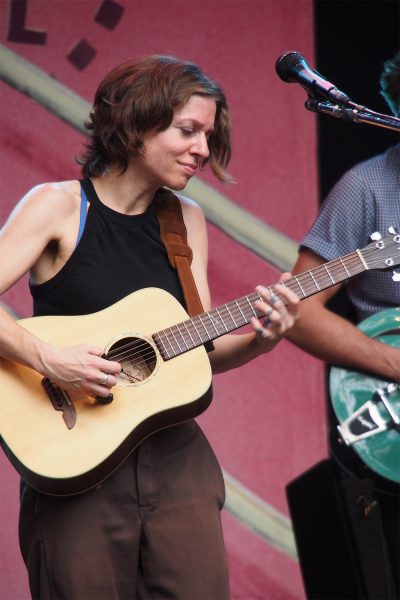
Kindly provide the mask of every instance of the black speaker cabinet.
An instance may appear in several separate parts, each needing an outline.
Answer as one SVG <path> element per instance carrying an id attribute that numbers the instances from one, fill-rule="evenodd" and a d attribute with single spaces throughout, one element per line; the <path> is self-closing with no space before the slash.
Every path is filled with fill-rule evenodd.
<path id="1" fill-rule="evenodd" d="M 392 493 L 378 492 L 367 476 L 363 481 L 340 468 L 334 459 L 327 459 L 317 464 L 287 485 L 286 490 L 294 531 L 305 590 L 307 598 L 316 600 L 397 599 L 399 591 L 394 581 L 399 578 L 398 545 L 399 531 L 398 496 Z"/>

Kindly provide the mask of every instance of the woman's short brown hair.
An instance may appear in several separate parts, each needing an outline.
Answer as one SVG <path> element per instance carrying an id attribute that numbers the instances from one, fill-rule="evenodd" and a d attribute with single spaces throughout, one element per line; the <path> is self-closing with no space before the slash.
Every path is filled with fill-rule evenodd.
<path id="1" fill-rule="evenodd" d="M 129 155 L 141 152 L 144 134 L 151 130 L 162 131 L 168 128 L 172 121 L 174 112 L 185 104 L 194 93 L 213 98 L 216 103 L 216 113 L 214 130 L 209 139 L 209 157 L 207 161 L 216 177 L 222 181 L 227 181 L 230 177 L 224 172 L 231 157 L 229 113 L 224 93 L 218 84 L 207 77 L 197 65 L 171 56 L 154 55 L 128 61 L 114 68 L 101 82 L 96 92 L 93 109 L 85 125 L 90 137 L 84 156 L 78 160 L 84 177 L 100 176 L 111 164 L 124 173 L 128 165 Z"/>

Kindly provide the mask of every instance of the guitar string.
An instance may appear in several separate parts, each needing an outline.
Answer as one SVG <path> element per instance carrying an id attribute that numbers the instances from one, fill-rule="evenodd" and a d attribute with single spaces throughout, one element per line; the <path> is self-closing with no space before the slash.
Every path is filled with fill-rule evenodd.
<path id="1" fill-rule="evenodd" d="M 288 287 L 295 287 L 300 288 L 302 296 L 307 297 L 313 292 L 319 292 L 319 288 L 314 281 L 312 275 L 318 278 L 318 271 L 324 274 L 318 279 L 323 286 L 322 289 L 326 289 L 325 283 L 328 282 L 328 287 L 343 280 L 343 278 L 335 280 L 335 271 L 346 272 L 345 280 L 349 277 L 345 265 L 351 270 L 352 266 L 351 263 L 359 265 L 360 261 L 358 254 L 354 252 L 346 256 L 339 258 L 318 267 L 310 271 L 299 274 L 283 283 Z M 201 315 L 209 320 L 218 335 L 222 335 L 227 332 L 226 330 L 219 333 L 212 320 L 208 315 L 215 313 L 217 320 L 217 326 L 222 311 L 226 312 L 232 320 L 231 313 L 239 320 L 243 317 L 240 308 L 236 307 L 236 303 L 244 303 L 244 308 L 252 296 L 255 299 L 259 298 L 258 294 L 252 293 L 251 295 L 240 298 L 233 302 L 219 307 Z M 116 359 L 121 357 L 129 351 L 128 348 L 135 348 L 134 352 L 125 356 L 125 360 L 140 356 L 142 360 L 148 358 L 154 354 L 154 349 L 146 342 L 138 344 L 136 340 L 109 352 L 109 355 Z M 200 345 L 208 340 L 202 340 L 193 322 L 196 317 L 180 324 L 182 327 L 186 327 L 187 331 L 183 333 L 179 329 L 179 325 L 174 325 L 168 328 L 172 333 L 177 335 L 183 342 L 186 347 L 183 351 L 184 352 L 197 346 L 191 338 L 188 326 L 190 324 L 192 333 L 196 333 L 201 343 Z M 160 337 L 161 333 L 165 335 L 172 350 L 175 355 L 177 348 L 180 355 L 183 352 L 178 343 L 168 337 L 167 330 L 162 330 L 156 334 L 159 338 L 167 354 L 169 353 Z M 376 253 L 376 249 L 373 248 L 363 252 L 363 255 Z M 150 352 L 147 355 L 143 355 L 143 348 L 149 348 Z M 243 324 L 237 325 L 240 327 L 248 323 L 250 319 L 247 316 Z M 207 327 L 201 322 L 202 328 L 209 334 Z M 311 287 L 307 286 L 307 282 L 312 282 Z M 374 261 L 379 264 L 381 260 Z M 271 290 L 273 286 L 266 288 Z M 307 292 L 304 296 L 303 290 Z M 327 266 L 329 263 L 329 271 Z M 299 285 L 299 282 L 304 285 Z M 250 314 L 250 317 L 255 315 Z"/>
<path id="2" fill-rule="evenodd" d="M 190 333 L 184 334 L 180 331 L 178 326 L 174 324 L 170 330 L 174 329 L 176 334 L 180 337 L 186 346 L 186 350 L 192 348 L 188 348 L 185 342 L 189 340 Z M 179 343 L 175 343 L 169 339 L 165 329 L 158 334 L 164 333 L 168 340 L 170 347 L 175 354 L 176 349 L 178 349 L 178 353 L 182 353 Z M 332 262 L 337 264 L 332 266 L 331 262 L 330 269 L 330 274 L 334 277 L 333 271 L 335 267 L 339 267 L 340 271 L 343 271 L 343 266 L 342 262 L 347 257 L 341 259 L 336 259 Z M 322 265 L 312 272 L 316 275 L 316 270 L 321 270 L 324 274 L 323 278 L 330 286 L 332 280 L 326 272 L 325 273 L 326 269 L 324 265 Z M 307 289 L 305 285 L 304 280 L 305 279 L 309 280 L 311 276 L 311 271 L 304 273 L 298 275 L 297 278 L 298 281 L 302 280 L 303 284 L 302 288 Z M 137 355 L 143 354 L 140 349 L 146 347 L 146 343 L 140 345 L 136 344 L 135 350 Z M 289 287 L 291 283 L 297 285 L 296 278 L 293 278 L 284 283 Z M 359 262 L 359 258 L 357 254 L 354 257 L 354 252 L 351 257 L 353 263 L 355 258 L 357 263 Z M 116 350 L 113 355 L 114 359 L 123 355 Z M 240 315 L 234 305 L 231 306 L 235 312 L 235 316 L 237 317 Z M 132 343 L 125 346 L 121 346 L 118 350 L 132 346 Z M 246 301 L 246 297 L 240 299 L 238 299 L 237 302 L 241 302 Z M 312 288 L 308 288 L 312 291 L 317 287 L 313 282 Z M 134 353 L 125 357 L 126 358 L 131 358 L 136 354 Z M 226 311 L 225 305 L 219 309 L 220 314 L 222 309 Z M 189 346 L 193 346 L 193 341 L 190 339 Z M 197 333 L 197 334 L 202 344 L 204 342 Z M 189 321 L 188 323 L 193 327 L 193 324 Z M 249 321 L 246 320 L 243 324 L 243 325 Z M 186 325 L 186 323 L 182 323 L 181 325 Z M 222 331 L 221 334 L 226 332 L 227 331 Z M 207 331 L 206 327 L 203 328 Z M 155 351 L 152 350 L 151 354 Z M 214 310 L 218 314 L 215 308 Z M 193 333 L 195 331 L 192 329 Z M 216 330 L 217 334 L 219 332 Z M 210 311 L 211 314 L 213 311 Z M 207 316 L 206 314 L 203 316 Z M 375 252 L 375 250 L 372 251 Z"/>
<path id="3" fill-rule="evenodd" d="M 233 330 L 248 323 L 251 316 L 255 313 L 249 311 L 248 303 L 244 297 L 237 300 L 243 302 L 242 311 L 237 306 L 232 306 L 230 311 L 224 306 L 210 311 L 196 316 L 191 319 L 177 325 L 173 325 L 168 328 L 154 334 L 153 335 L 158 337 L 165 350 L 165 345 L 160 336 L 164 334 L 172 351 L 176 354 L 176 350 L 180 354 L 206 342 L 210 339 L 210 334 L 202 338 L 198 330 L 210 331 L 213 336 L 213 330 L 202 321 L 207 318 L 212 325 L 212 320 L 208 315 L 214 313 L 215 317 L 218 321 L 217 325 L 223 330 L 219 332 L 214 324 L 213 327 L 218 336 Z M 144 347 L 151 351 L 145 357 L 151 356 L 155 351 L 147 341 L 138 340 L 134 340 L 113 350 L 108 353 L 107 358 L 111 357 L 115 360 L 120 359 L 131 359 L 137 356 L 143 356 Z M 222 327 L 219 321 L 229 316 L 235 328 L 226 329 L 226 326 Z M 176 336 L 181 341 L 185 347 L 183 351 L 176 340 Z M 244 322 L 239 325 L 236 322 L 244 319 L 243 314 L 248 313 L 245 318 Z M 194 342 L 192 334 L 199 339 L 199 343 Z M 176 335 L 175 339 L 171 339 L 171 332 Z M 179 327 L 179 325 L 187 330 L 183 332 Z M 260 296 L 253 294 L 254 300 Z M 226 312 L 224 316 L 220 313 Z M 168 349 L 165 354 L 169 354 Z M 195 323 L 197 319 L 197 328 Z M 135 351 L 130 352 L 131 349 Z"/>
<path id="4" fill-rule="evenodd" d="M 173 340 L 170 333 L 163 331 L 157 334 L 169 359 L 171 350 L 174 356 L 181 354 L 184 352 L 204 343 L 207 339 L 203 340 L 196 330 L 200 344 L 194 343 L 189 330 L 194 334 L 195 330 L 193 323 L 189 322 L 190 328 L 185 325 L 188 329 L 187 333 L 180 330 L 177 325 L 169 329 L 174 329 L 175 335 Z M 109 353 L 109 358 L 116 360 L 135 360 L 137 364 L 143 363 L 154 357 L 154 350 L 148 342 L 140 342 L 135 340 Z M 232 311 L 234 316 L 236 321 L 243 319 L 243 315 L 238 308 L 231 308 L 231 312 L 224 308 L 226 315 L 232 318 Z M 249 322 L 253 313 L 249 311 L 247 306 L 243 303 L 243 308 L 247 313 L 244 322 L 239 324 L 238 327 L 242 326 Z M 168 342 L 170 351 L 162 340 L 160 336 L 163 332 Z M 215 328 L 219 335 L 227 332 L 225 327 L 220 332 Z M 177 336 L 183 343 L 183 351 L 176 338 Z M 203 324 L 205 332 L 208 329 Z M 223 311 L 219 308 L 219 315 Z"/>
<path id="5" fill-rule="evenodd" d="M 115 350 L 112 354 L 113 358 L 122 358 L 124 353 L 126 358 L 133 358 L 136 356 L 141 357 L 143 361 L 143 358 L 147 358 L 153 354 L 154 350 L 150 347 L 150 354 L 143 355 L 143 348 L 148 347 L 147 343 L 138 344 L 136 341 L 129 343 L 124 346 L 122 346 L 118 349 Z M 182 333 L 182 332 L 177 325 L 172 326 L 170 330 L 174 329 L 178 337 L 183 341 L 185 346 L 184 351 L 191 349 L 190 346 L 194 347 L 197 344 L 194 344 L 192 339 L 189 340 L 190 336 L 190 332 L 189 331 L 186 323 L 182 323 L 181 325 L 186 327 L 188 333 Z M 182 350 L 178 342 L 176 342 L 170 338 L 168 338 L 168 335 L 165 330 L 158 334 L 164 333 L 164 334 L 168 340 L 170 346 L 175 355 L 178 348 L 178 354 L 182 353 Z M 129 350 L 124 350 L 121 354 L 120 350 L 127 348 L 134 348 L 136 351 L 130 354 L 125 353 Z M 235 311 L 236 318 L 242 316 L 233 305 L 233 311 Z M 323 278 L 330 283 L 331 279 L 327 275 Z M 311 276 L 307 273 L 303 275 L 302 279 L 304 280 L 304 277 L 307 277 L 307 279 Z M 205 343 L 201 338 L 197 331 L 197 334 L 201 343 Z M 193 328 L 193 324 L 189 320 L 187 323 L 192 326 L 192 331 L 194 332 Z M 341 271 L 343 270 L 343 266 L 339 264 L 338 265 Z M 238 302 L 244 302 L 243 298 L 238 300 Z M 247 317 L 243 325 L 249 321 Z M 312 290 L 314 290 L 316 286 L 313 284 Z M 222 308 L 227 312 L 227 308 L 223 307 Z M 226 333 L 226 330 L 221 332 L 222 333 Z M 291 283 L 295 283 L 293 281 L 289 280 Z M 218 313 L 221 313 L 221 307 Z M 189 342 L 189 348 L 187 343 L 185 342 Z M 206 330 L 208 329 L 205 327 L 203 328 Z M 217 333 L 219 332 L 215 327 Z M 303 284 L 303 290 L 305 287 Z M 212 312 L 214 311 L 210 311 L 210 313 Z M 168 352 L 167 350 L 167 354 L 169 354 Z M 324 267 L 323 270 L 324 272 Z M 214 310 L 216 313 L 215 309 Z M 161 341 L 163 344 L 162 340 Z"/>

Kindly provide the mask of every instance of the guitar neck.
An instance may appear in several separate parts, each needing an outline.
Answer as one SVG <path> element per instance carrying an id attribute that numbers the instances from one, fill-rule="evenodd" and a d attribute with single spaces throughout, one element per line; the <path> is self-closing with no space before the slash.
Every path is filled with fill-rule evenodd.
<path id="1" fill-rule="evenodd" d="M 152 336 L 164 360 L 168 360 L 246 325 L 250 323 L 252 318 L 262 316 L 262 314 L 254 308 L 254 302 L 262 299 L 256 291 L 252 293 L 220 306 L 156 333 Z M 283 285 L 293 291 L 301 300 L 330 287 L 366 270 L 366 266 L 359 252 L 355 251 L 349 254 L 292 277 L 284 282 L 266 288 L 271 291 L 278 285 Z"/>

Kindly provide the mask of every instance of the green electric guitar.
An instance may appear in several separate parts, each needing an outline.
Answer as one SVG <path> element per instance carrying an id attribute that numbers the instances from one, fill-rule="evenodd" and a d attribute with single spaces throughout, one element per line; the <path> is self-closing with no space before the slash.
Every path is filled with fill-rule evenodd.
<path id="1" fill-rule="evenodd" d="M 400 484 L 400 387 L 398 383 L 386 381 L 364 373 L 333 367 L 330 374 L 330 394 L 334 410 L 339 421 L 338 430 L 344 442 L 352 447 L 364 463 L 374 471 L 385 478 Z M 367 335 L 387 344 L 400 348 L 400 307 L 385 310 L 362 321 L 358 327 Z"/>

